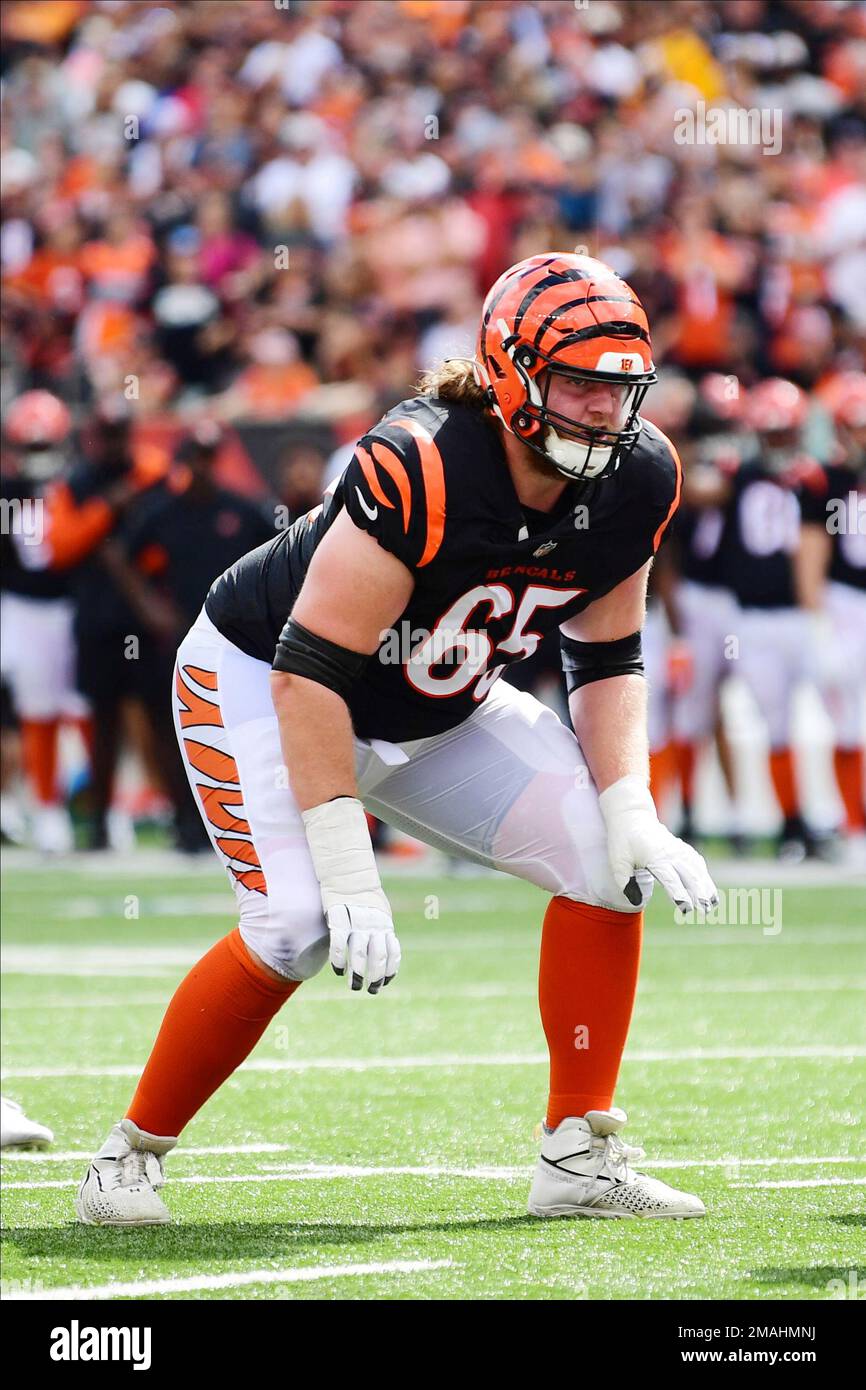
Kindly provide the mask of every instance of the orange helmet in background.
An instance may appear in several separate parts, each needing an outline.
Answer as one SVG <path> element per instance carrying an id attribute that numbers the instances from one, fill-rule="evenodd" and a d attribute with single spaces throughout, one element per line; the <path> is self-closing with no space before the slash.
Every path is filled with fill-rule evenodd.
<path id="1" fill-rule="evenodd" d="M 40 448 L 62 443 L 70 432 L 72 423 L 70 413 L 66 405 L 57 397 L 45 390 L 37 389 L 25 392 L 10 403 L 5 422 L 5 433 L 10 442 L 23 448 Z"/>
<path id="2" fill-rule="evenodd" d="M 67 462 L 67 444 L 72 428 L 72 418 L 68 407 L 57 397 L 47 390 L 36 389 L 25 392 L 11 402 L 5 415 L 4 424 L 5 437 L 16 449 L 15 471 L 34 485 L 43 486 L 60 474 Z"/>
<path id="3" fill-rule="evenodd" d="M 860 429 L 866 426 L 866 373 L 853 370 L 837 372 L 817 389 L 816 396 L 832 416 L 835 424 L 851 429 Z"/>
<path id="4" fill-rule="evenodd" d="M 484 303 L 474 366 L 476 381 L 485 391 L 489 406 L 507 430 L 544 457 L 569 479 L 596 479 L 610 476 L 637 440 L 641 425 L 639 409 L 648 388 L 656 379 L 648 323 L 640 301 L 628 285 L 606 263 L 582 254 L 553 253 L 526 258 L 503 273 L 491 288 Z M 550 383 L 556 374 L 582 383 L 603 382 L 617 386 L 617 428 L 596 428 L 548 408 Z"/>
<path id="5" fill-rule="evenodd" d="M 803 390 L 791 381 L 781 378 L 769 378 L 755 385 L 748 394 L 745 411 L 746 422 L 758 434 L 780 433 L 800 430 L 806 421 L 809 409 L 808 398 Z"/>

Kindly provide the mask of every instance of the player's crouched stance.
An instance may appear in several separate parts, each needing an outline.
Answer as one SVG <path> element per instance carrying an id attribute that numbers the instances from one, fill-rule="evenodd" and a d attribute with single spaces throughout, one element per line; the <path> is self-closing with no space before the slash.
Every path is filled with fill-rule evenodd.
<path id="1" fill-rule="evenodd" d="M 240 922 L 186 977 L 172 1000 L 131 1104 L 88 1169 L 75 1203 L 82 1222 L 115 1225 L 157 1224 L 170 1218 L 158 1193 L 164 1157 L 190 1119 L 245 1059 L 288 997 L 329 960 L 353 990 L 383 991 L 397 973 L 401 953 L 371 847 L 363 808 L 445 850 L 524 878 L 552 893 L 542 930 L 538 1000 L 551 1060 L 547 1116 L 528 1210 L 537 1216 L 680 1217 L 703 1215 L 702 1201 L 632 1170 L 641 1154 L 618 1137 L 626 1117 L 612 1102 L 636 990 L 644 906 L 655 878 L 681 907 L 710 907 L 716 893 L 701 856 L 660 825 L 650 798 L 641 638 L 648 567 L 680 498 L 680 465 L 671 443 L 638 413 L 654 374 L 645 313 L 630 288 L 598 260 L 554 253 L 523 261 L 504 274 L 487 295 L 474 363 L 448 362 L 368 433 L 324 504 L 217 579 L 178 655 L 174 701 L 179 743 L 212 840 L 237 894 Z M 496 678 L 560 628 L 574 733 L 538 701 Z M 408 651 L 392 637 L 417 632 Z"/>

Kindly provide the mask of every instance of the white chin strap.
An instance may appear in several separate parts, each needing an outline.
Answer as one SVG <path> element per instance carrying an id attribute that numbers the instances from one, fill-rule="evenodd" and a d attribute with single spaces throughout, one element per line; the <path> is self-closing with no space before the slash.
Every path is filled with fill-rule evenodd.
<path id="1" fill-rule="evenodd" d="M 567 476 L 574 478 L 593 478 L 602 473 L 609 462 L 613 451 L 610 446 L 592 447 L 587 452 L 587 446 L 578 442 L 560 437 L 553 428 L 548 427 L 545 437 L 545 451 L 560 471 Z"/>

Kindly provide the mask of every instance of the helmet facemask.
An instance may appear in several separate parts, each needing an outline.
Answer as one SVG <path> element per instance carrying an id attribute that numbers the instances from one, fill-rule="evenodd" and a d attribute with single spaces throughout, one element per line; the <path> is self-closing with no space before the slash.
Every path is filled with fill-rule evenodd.
<path id="1" fill-rule="evenodd" d="M 503 342 L 504 347 L 526 389 L 526 402 L 505 423 L 514 435 L 553 465 L 561 474 L 571 480 L 598 480 L 611 477 L 623 459 L 635 446 L 641 429 L 640 408 L 649 387 L 657 378 L 654 367 L 633 376 L 611 371 L 583 369 L 565 365 L 525 344 Z M 555 377 L 582 383 L 610 383 L 615 389 L 615 420 L 613 426 L 601 427 L 581 422 L 549 407 L 549 394 Z M 612 336 L 608 325 L 607 336 Z"/>

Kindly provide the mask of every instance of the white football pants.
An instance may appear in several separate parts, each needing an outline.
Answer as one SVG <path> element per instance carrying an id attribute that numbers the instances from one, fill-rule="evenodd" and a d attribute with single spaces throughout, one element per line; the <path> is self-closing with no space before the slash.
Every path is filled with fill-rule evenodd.
<path id="1" fill-rule="evenodd" d="M 358 792 L 366 808 L 382 820 L 444 851 L 521 877 L 554 894 L 624 912 L 635 911 L 613 883 L 597 793 L 576 739 L 552 711 L 530 696 L 499 681 L 476 711 L 460 725 L 442 735 L 396 744 L 355 739 Z M 239 904 L 241 937 L 267 965 L 288 979 L 306 979 L 321 969 L 328 959 L 328 937 L 302 821 L 284 768 L 269 682 L 270 666 L 245 654 L 221 635 L 203 612 L 178 649 L 173 700 L 176 729 L 186 770 L 214 847 L 231 880 Z M 651 893 L 652 879 L 643 871 L 639 876 L 645 902 Z"/>
<path id="2" fill-rule="evenodd" d="M 808 639 L 808 625 L 804 612 L 797 608 L 764 609 L 751 608 L 741 610 L 738 619 L 739 661 L 732 664 L 747 686 L 766 723 L 771 749 L 789 747 L 793 741 L 792 718 L 795 689 L 800 682 L 808 679 L 811 673 L 811 656 Z"/>
<path id="3" fill-rule="evenodd" d="M 693 676 L 689 688 L 675 698 L 673 715 L 674 737 L 683 742 L 702 742 L 712 735 L 716 726 L 719 704 L 719 688 L 725 678 L 736 672 L 736 663 L 731 661 L 729 654 L 730 639 L 738 632 L 739 609 L 734 595 L 728 590 L 684 580 L 678 586 L 676 599 L 682 626 L 682 634 L 691 649 L 693 661 Z"/>
<path id="4" fill-rule="evenodd" d="M 866 724 L 864 709 L 866 702 L 866 592 L 835 582 L 827 584 L 826 608 L 832 624 L 834 638 L 844 655 L 840 670 L 833 679 L 819 682 L 834 728 L 834 741 L 838 747 L 853 748 L 863 741 Z"/>
<path id="5" fill-rule="evenodd" d="M 82 717 L 89 711 L 88 701 L 76 690 L 75 679 L 74 603 L 68 598 L 45 599 L 23 596 L 6 590 L 0 598 L 0 672 L 9 685 L 15 710 L 19 717 L 31 720 L 53 720 L 63 716 Z"/>

